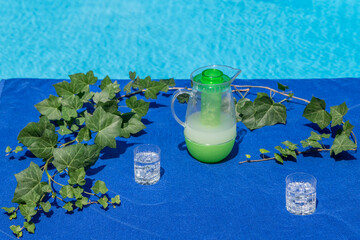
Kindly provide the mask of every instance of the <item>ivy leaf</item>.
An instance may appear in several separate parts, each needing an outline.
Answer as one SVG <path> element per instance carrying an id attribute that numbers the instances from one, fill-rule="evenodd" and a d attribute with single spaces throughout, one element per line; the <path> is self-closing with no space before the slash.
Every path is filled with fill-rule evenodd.
<path id="1" fill-rule="evenodd" d="M 73 118 L 75 118 L 79 115 L 78 114 L 76 110 L 72 108 L 66 107 L 63 106 L 62 109 L 62 118 L 67 121 L 70 121 L 72 117 Z"/>
<path id="2" fill-rule="evenodd" d="M 61 118 L 61 113 L 59 109 L 61 105 L 60 99 L 58 97 L 51 95 L 50 95 L 48 99 L 46 99 L 35 105 L 35 106 L 39 112 L 43 115 L 48 117 L 49 120 L 60 120 Z"/>
<path id="3" fill-rule="evenodd" d="M 163 83 L 163 88 L 161 90 L 162 92 L 166 92 L 168 91 L 170 86 L 173 86 L 171 87 L 175 86 L 175 82 L 173 78 L 169 78 L 171 79 L 162 79 L 159 81 L 162 85 Z"/>
<path id="4" fill-rule="evenodd" d="M 81 142 L 84 141 L 89 141 L 91 138 L 91 132 L 86 126 L 81 129 L 80 130 L 77 136 L 77 141 Z"/>
<path id="5" fill-rule="evenodd" d="M 129 77 L 131 80 L 135 80 L 136 76 L 136 72 L 132 72 L 130 71 L 129 73 Z"/>
<path id="6" fill-rule="evenodd" d="M 284 90 L 289 89 L 289 87 L 280 83 L 276 83 L 278 84 L 278 89 L 282 91 L 286 91 Z"/>
<path id="7" fill-rule="evenodd" d="M 90 166 L 94 164 L 97 160 L 99 156 L 101 149 L 96 145 L 87 145 L 78 143 L 80 144 L 71 145 L 61 148 L 55 149 L 53 154 L 54 154 L 53 164 L 59 172 L 63 171 L 64 169 L 68 168 L 69 171 L 73 171 L 80 168 L 84 167 L 85 168 Z"/>
<path id="8" fill-rule="evenodd" d="M 73 204 L 70 202 L 66 203 L 63 207 L 65 209 L 69 212 L 73 211 Z"/>
<path id="9" fill-rule="evenodd" d="M 82 209 L 85 204 L 86 206 L 88 202 L 88 198 L 84 197 L 83 197 L 79 199 L 75 202 L 75 206 L 81 209 Z"/>
<path id="10" fill-rule="evenodd" d="M 336 155 L 344 151 L 347 151 L 355 148 L 356 146 L 356 144 L 352 141 L 351 141 L 347 135 L 344 135 L 340 134 L 342 135 L 337 135 L 334 140 L 333 144 L 331 147 L 330 151 L 331 155 L 333 153 Z"/>
<path id="11" fill-rule="evenodd" d="M 78 93 L 82 90 L 81 88 L 79 89 L 77 85 L 73 83 L 70 83 L 66 81 L 64 81 L 59 83 L 53 84 L 53 85 L 55 89 L 58 96 L 70 96 Z"/>
<path id="12" fill-rule="evenodd" d="M 59 192 L 62 197 L 65 198 L 73 198 L 74 196 L 73 190 L 72 186 L 68 185 L 66 185 L 62 187 Z"/>
<path id="13" fill-rule="evenodd" d="M 127 118 L 127 115 L 130 115 L 130 113 L 126 113 L 121 116 L 123 119 L 122 127 L 119 132 L 119 136 L 121 137 L 128 138 L 130 137 L 130 134 L 135 134 L 146 128 L 144 124 L 139 120 L 136 117 L 136 115 L 131 115 L 130 119 Z"/>
<path id="14" fill-rule="evenodd" d="M 341 125 L 344 117 L 348 110 L 348 109 L 345 102 L 340 105 L 336 106 L 334 106 L 330 107 L 330 114 L 332 118 L 331 128 L 337 125 Z"/>
<path id="15" fill-rule="evenodd" d="M 258 128 L 257 125 L 255 118 L 255 116 L 254 116 L 256 111 L 253 102 L 249 100 L 243 100 L 241 103 L 237 105 L 237 110 L 242 123 L 249 129 L 252 130 Z"/>
<path id="16" fill-rule="evenodd" d="M 271 152 L 265 149 L 261 148 L 260 150 L 259 148 L 260 153 L 263 154 Z"/>
<path id="17" fill-rule="evenodd" d="M 255 115 L 254 115 L 257 127 L 258 128 L 265 126 L 270 126 L 278 123 L 282 123 L 285 124 L 286 122 L 286 107 L 283 105 L 279 103 L 274 103 L 274 101 L 268 96 L 263 96 L 254 100 L 254 104 L 256 109 Z"/>
<path id="18" fill-rule="evenodd" d="M 9 214 L 11 214 L 13 211 L 14 213 L 15 207 L 9 207 L 11 208 L 5 207 L 0 208 L 2 209 L 8 213 Z"/>
<path id="19" fill-rule="evenodd" d="M 324 138 L 329 138 L 330 136 L 330 134 L 317 134 L 317 133 L 312 131 L 311 134 L 311 135 L 308 139 L 308 140 L 317 141 L 322 140 Z"/>
<path id="20" fill-rule="evenodd" d="M 69 177 L 68 183 L 72 185 L 78 184 L 78 185 L 82 186 L 86 183 L 85 178 L 85 172 L 84 168 L 80 168 L 69 172 Z"/>
<path id="21" fill-rule="evenodd" d="M 23 148 L 21 146 L 17 146 L 14 151 L 16 153 L 21 152 L 19 151 L 23 151 Z"/>
<path id="22" fill-rule="evenodd" d="M 37 203 L 42 195 L 43 193 L 41 183 L 42 176 L 43 172 L 36 163 L 31 162 L 29 167 L 19 173 L 15 175 L 17 181 L 17 185 L 12 202 L 21 204 L 30 202 L 33 203 Z"/>
<path id="23" fill-rule="evenodd" d="M 136 96 L 132 96 L 132 97 L 126 100 L 126 105 L 130 108 L 140 116 L 142 117 L 146 115 L 148 111 L 150 103 L 140 99 L 141 100 L 137 100 Z"/>
<path id="24" fill-rule="evenodd" d="M 100 86 L 100 89 L 104 92 L 108 93 L 109 97 L 110 98 L 114 98 L 116 94 L 116 93 L 120 92 L 120 86 L 117 82 L 117 81 L 112 82 L 110 78 L 107 75 L 102 82 Z"/>
<path id="25" fill-rule="evenodd" d="M 185 93 L 178 95 L 177 99 L 179 102 L 180 103 L 185 103 L 186 101 L 186 104 L 189 100 L 190 95 Z"/>
<path id="26" fill-rule="evenodd" d="M 301 143 L 303 148 L 310 147 L 308 146 L 315 148 L 323 148 L 321 144 L 319 142 L 311 140 L 302 140 Z"/>
<path id="27" fill-rule="evenodd" d="M 30 221 L 32 217 L 33 216 L 38 212 L 34 209 L 36 206 L 36 204 L 20 204 L 19 206 L 20 212 L 24 217 L 27 221 Z"/>
<path id="28" fill-rule="evenodd" d="M 11 147 L 9 146 L 7 146 L 5 152 L 8 153 L 12 151 Z"/>
<path id="29" fill-rule="evenodd" d="M 61 125 L 58 131 L 57 131 L 60 135 L 64 135 L 71 134 L 72 132 L 72 131 L 68 129 L 66 125 Z"/>
<path id="30" fill-rule="evenodd" d="M 108 200 L 108 199 L 105 195 L 104 197 L 99 199 L 98 201 L 103 207 L 105 210 L 108 206 L 108 202 L 107 204 Z"/>
<path id="31" fill-rule="evenodd" d="M 144 80 L 140 81 L 139 88 L 140 89 L 146 89 L 144 94 L 147 100 L 148 99 L 157 99 L 157 94 L 162 90 L 164 86 L 161 82 L 153 81 L 151 79 L 148 75 Z"/>
<path id="32" fill-rule="evenodd" d="M 102 91 L 103 92 L 99 92 L 95 93 L 93 99 L 95 103 L 103 102 L 104 103 L 108 101 L 109 101 L 110 95 L 109 97 L 109 93 Z"/>
<path id="33" fill-rule="evenodd" d="M 90 71 L 86 73 L 86 75 L 83 73 L 74 74 L 69 76 L 70 78 L 72 83 L 77 85 L 78 87 L 82 89 L 81 91 L 89 92 L 89 85 L 92 85 L 96 83 L 98 79 L 98 78 L 94 76 L 93 71 Z"/>
<path id="34" fill-rule="evenodd" d="M 274 153 L 275 160 L 283 164 L 283 160 L 281 156 L 277 153 Z"/>
<path id="35" fill-rule="evenodd" d="M 96 108 L 100 108 L 99 107 L 103 108 L 104 111 L 110 113 L 115 114 L 115 115 L 119 114 L 118 107 L 118 101 L 116 100 L 109 100 L 111 101 L 103 102 L 99 102 L 96 104 Z"/>
<path id="36" fill-rule="evenodd" d="M 80 96 L 71 95 L 70 96 L 66 96 L 61 99 L 61 103 L 63 107 L 67 107 L 72 109 L 77 110 L 81 109 L 83 107 L 83 103 L 79 97 Z"/>
<path id="37" fill-rule="evenodd" d="M 13 212 L 9 217 L 9 220 L 12 220 L 17 218 L 17 212 Z"/>
<path id="38" fill-rule="evenodd" d="M 245 154 L 246 158 L 249 159 L 251 158 L 251 155 L 247 154 Z"/>
<path id="39" fill-rule="evenodd" d="M 106 77 L 102 80 L 100 86 L 98 87 L 102 90 L 104 90 L 108 85 L 112 84 L 112 82 L 109 76 L 107 74 Z"/>
<path id="40" fill-rule="evenodd" d="M 295 144 L 289 141 L 285 141 L 281 143 L 283 144 L 287 147 L 292 151 L 298 148 L 297 145 L 298 144 Z"/>
<path id="41" fill-rule="evenodd" d="M 46 202 L 40 202 L 40 205 L 44 212 L 49 212 L 50 208 L 51 210 L 51 205 L 48 201 Z"/>
<path id="42" fill-rule="evenodd" d="M 24 129 L 22 129 L 18 136 L 18 141 L 28 147 L 28 150 L 32 152 L 36 157 L 41 158 L 47 158 L 51 157 L 54 147 L 56 147 L 58 136 L 55 132 L 55 126 L 49 122 L 49 120 L 45 116 L 40 118 L 40 121 L 37 123 L 32 122 L 27 125 Z"/>
<path id="43" fill-rule="evenodd" d="M 15 226 L 16 225 L 11 225 L 10 228 L 15 235 L 19 238 L 22 237 L 23 233 L 22 234 L 22 229 L 19 225 Z"/>
<path id="44" fill-rule="evenodd" d="M 325 101 L 315 97 L 312 97 L 312 98 L 309 104 L 305 108 L 303 113 L 303 117 L 307 118 L 310 121 L 317 124 L 322 129 L 326 128 L 330 123 L 331 119 L 332 119 L 331 116 L 325 109 L 326 106 Z"/>
<path id="45" fill-rule="evenodd" d="M 121 201 L 120 200 L 120 196 L 118 195 L 114 196 L 116 197 L 111 198 L 111 202 L 114 204 L 118 204 L 119 205 Z"/>
<path id="46" fill-rule="evenodd" d="M 116 143 L 115 139 L 119 134 L 121 128 L 122 120 L 119 116 L 106 112 L 100 107 L 95 110 L 92 116 L 88 114 L 85 115 L 85 119 L 86 125 L 90 130 L 97 132 L 95 139 L 95 143 L 100 146 L 104 147 L 108 146 L 112 148 L 116 148 Z"/>
<path id="47" fill-rule="evenodd" d="M 341 132 L 342 135 L 350 136 L 351 133 L 354 127 L 354 126 L 350 124 L 349 120 L 345 122 L 343 126 L 343 128 Z"/>
<path id="48" fill-rule="evenodd" d="M 103 181 L 99 180 L 97 180 L 92 188 L 91 188 L 95 194 L 101 193 L 104 194 L 108 191 L 108 189 Z"/>
<path id="49" fill-rule="evenodd" d="M 41 182 L 41 186 L 43 193 L 48 193 L 52 192 L 52 189 L 50 185 L 46 182 Z"/>
<path id="50" fill-rule="evenodd" d="M 131 80 L 129 83 L 127 83 L 123 90 L 127 93 L 130 93 L 131 91 L 131 90 L 133 83 Z"/>
<path id="51" fill-rule="evenodd" d="M 77 199 L 81 199 L 83 197 L 82 195 L 82 191 L 83 193 L 84 189 L 80 187 L 77 187 L 73 188 L 73 193 L 75 198 Z"/>
<path id="52" fill-rule="evenodd" d="M 79 96 L 81 101 L 84 103 L 88 102 L 90 98 L 91 99 L 92 99 L 95 93 L 93 92 L 82 92 L 77 95 Z"/>
<path id="53" fill-rule="evenodd" d="M 34 233 L 35 229 L 35 224 L 30 222 L 24 222 L 24 228 L 26 228 L 26 230 L 30 233 Z"/>

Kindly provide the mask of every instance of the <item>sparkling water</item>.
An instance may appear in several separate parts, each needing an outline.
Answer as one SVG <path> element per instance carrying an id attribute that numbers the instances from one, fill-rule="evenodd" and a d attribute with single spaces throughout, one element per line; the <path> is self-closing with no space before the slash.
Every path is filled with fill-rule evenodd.
<path id="1" fill-rule="evenodd" d="M 289 212 L 298 215 L 306 215 L 311 214 L 315 211 L 316 207 L 316 190 L 314 186 L 310 183 L 308 182 L 291 182 L 287 184 L 286 191 L 286 207 Z"/>
<path id="2" fill-rule="evenodd" d="M 134 163 L 135 181 L 140 184 L 145 185 L 150 185 L 155 183 L 159 181 L 160 177 L 160 155 L 154 152 L 140 152 L 135 155 Z"/>

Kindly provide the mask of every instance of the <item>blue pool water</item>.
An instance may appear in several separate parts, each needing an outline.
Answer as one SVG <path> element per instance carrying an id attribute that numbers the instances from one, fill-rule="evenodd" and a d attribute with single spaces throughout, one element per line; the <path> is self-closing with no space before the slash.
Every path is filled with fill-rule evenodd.
<path id="1" fill-rule="evenodd" d="M 18 1 L 0 0 L 0 79 L 25 77 L 30 78 L 67 78 L 68 74 L 93 70 L 97 76 L 103 77 L 108 73 L 110 77 L 119 79 L 128 78 L 128 70 L 136 71 L 142 76 L 149 75 L 155 78 L 173 77 L 179 79 L 189 78 L 191 71 L 203 65 L 216 64 L 224 64 L 241 68 L 243 72 L 242 77 L 250 79 L 259 78 L 279 79 L 284 78 L 323 78 L 360 77 L 360 0 L 250 0 L 246 1 L 234 0 L 219 1 L 213 0 L 200 1 L 186 0 L 118 0 L 102 1 L 94 0 L 80 1 L 68 0 L 56 1 L 48 0 Z"/>

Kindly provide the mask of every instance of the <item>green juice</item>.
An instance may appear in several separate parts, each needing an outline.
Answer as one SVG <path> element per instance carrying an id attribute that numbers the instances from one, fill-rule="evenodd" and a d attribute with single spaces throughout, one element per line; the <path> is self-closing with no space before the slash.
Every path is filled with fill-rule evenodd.
<path id="1" fill-rule="evenodd" d="M 220 161 L 224 159 L 231 151 L 233 147 L 235 141 L 236 135 L 236 123 L 233 117 L 229 114 L 225 114 L 223 113 L 219 115 L 221 124 L 215 126 L 211 125 L 205 125 L 201 119 L 201 112 L 197 112 L 187 117 L 186 124 L 184 132 L 186 144 L 189 151 L 192 156 L 198 160 L 203 162 L 212 163 Z"/>

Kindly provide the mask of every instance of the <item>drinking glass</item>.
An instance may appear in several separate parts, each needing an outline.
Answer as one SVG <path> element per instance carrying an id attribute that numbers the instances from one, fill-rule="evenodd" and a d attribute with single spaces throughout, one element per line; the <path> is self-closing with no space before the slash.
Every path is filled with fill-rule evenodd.
<path id="1" fill-rule="evenodd" d="M 144 144 L 137 146 L 134 150 L 134 171 L 135 181 L 140 184 L 145 185 L 150 185 L 154 184 L 158 182 L 160 178 L 160 158 L 161 150 L 157 145 L 153 144 Z"/>
<path id="2" fill-rule="evenodd" d="M 292 173 L 286 177 L 286 207 L 289 212 L 296 215 L 308 215 L 314 213 L 316 206 L 316 185 L 317 181 L 315 177 L 309 174 L 300 172 L 298 173 Z"/>

